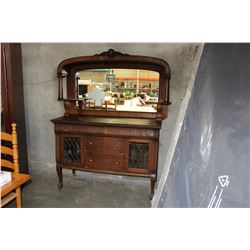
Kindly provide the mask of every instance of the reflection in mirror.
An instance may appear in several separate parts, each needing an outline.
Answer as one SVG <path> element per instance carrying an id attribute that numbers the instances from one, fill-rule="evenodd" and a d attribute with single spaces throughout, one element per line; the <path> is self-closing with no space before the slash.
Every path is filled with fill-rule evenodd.
<path id="1" fill-rule="evenodd" d="M 96 69 L 84 70 L 76 73 L 77 89 L 77 98 L 84 99 L 88 108 L 103 107 L 120 111 L 154 112 L 156 112 L 159 93 L 159 73 L 155 71 L 136 69 L 115 69 Z"/>

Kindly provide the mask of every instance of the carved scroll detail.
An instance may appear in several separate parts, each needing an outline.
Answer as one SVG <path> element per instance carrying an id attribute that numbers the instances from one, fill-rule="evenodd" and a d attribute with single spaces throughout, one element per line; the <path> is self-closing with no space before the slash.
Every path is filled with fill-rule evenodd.
<path id="1" fill-rule="evenodd" d="M 127 56 L 130 54 L 126 54 L 113 50 L 115 49 L 110 49 L 107 51 L 103 52 L 99 54 L 95 54 L 95 56 L 107 56 L 111 58 L 111 57 L 118 56 Z"/>

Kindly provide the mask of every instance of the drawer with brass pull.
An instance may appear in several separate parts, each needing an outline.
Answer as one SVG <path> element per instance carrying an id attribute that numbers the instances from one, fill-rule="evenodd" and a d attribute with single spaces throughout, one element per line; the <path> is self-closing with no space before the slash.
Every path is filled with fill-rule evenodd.
<path id="1" fill-rule="evenodd" d="M 123 171 L 123 169 L 124 161 L 123 156 L 109 154 L 105 154 L 99 153 L 97 154 L 88 152 L 86 155 L 85 162 L 85 168 L 94 169 L 107 170 L 111 171 L 115 171 L 119 172 Z"/>
<path id="2" fill-rule="evenodd" d="M 86 139 L 86 150 L 92 152 L 105 153 L 109 153 L 113 154 L 118 153 L 124 153 L 124 140 L 119 138 L 103 137 L 99 137 L 87 136 Z"/>

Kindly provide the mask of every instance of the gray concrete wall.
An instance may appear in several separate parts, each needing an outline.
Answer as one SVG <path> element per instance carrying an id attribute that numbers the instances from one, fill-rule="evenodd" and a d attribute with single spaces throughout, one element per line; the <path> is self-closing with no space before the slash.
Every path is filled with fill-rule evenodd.
<path id="1" fill-rule="evenodd" d="M 64 111 L 62 102 L 57 101 L 58 86 L 57 82 L 56 71 L 58 63 L 66 58 L 84 55 L 91 55 L 105 51 L 111 48 L 126 53 L 138 55 L 144 55 L 157 57 L 165 59 L 170 65 L 172 74 L 170 96 L 172 104 L 169 108 L 169 117 L 163 122 L 160 136 L 159 159 L 159 176 L 162 170 L 173 131 L 179 110 L 181 102 L 184 96 L 193 68 L 198 44 L 176 43 L 37 43 L 33 44 L 29 43 L 22 43 L 24 93 L 26 118 L 26 128 L 28 148 L 28 156 L 30 168 L 43 168 L 55 166 L 55 139 L 53 125 L 49 120 L 63 115 Z"/>

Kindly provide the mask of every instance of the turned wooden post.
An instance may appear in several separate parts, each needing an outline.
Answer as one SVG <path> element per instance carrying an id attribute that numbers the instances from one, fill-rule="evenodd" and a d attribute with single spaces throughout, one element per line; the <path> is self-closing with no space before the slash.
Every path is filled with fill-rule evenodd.
<path id="1" fill-rule="evenodd" d="M 13 153 L 14 168 L 14 172 L 16 173 L 19 173 L 19 169 L 18 154 L 18 147 L 17 140 L 16 125 L 17 124 L 13 123 L 11 124 L 12 128 L 12 137 Z"/>

